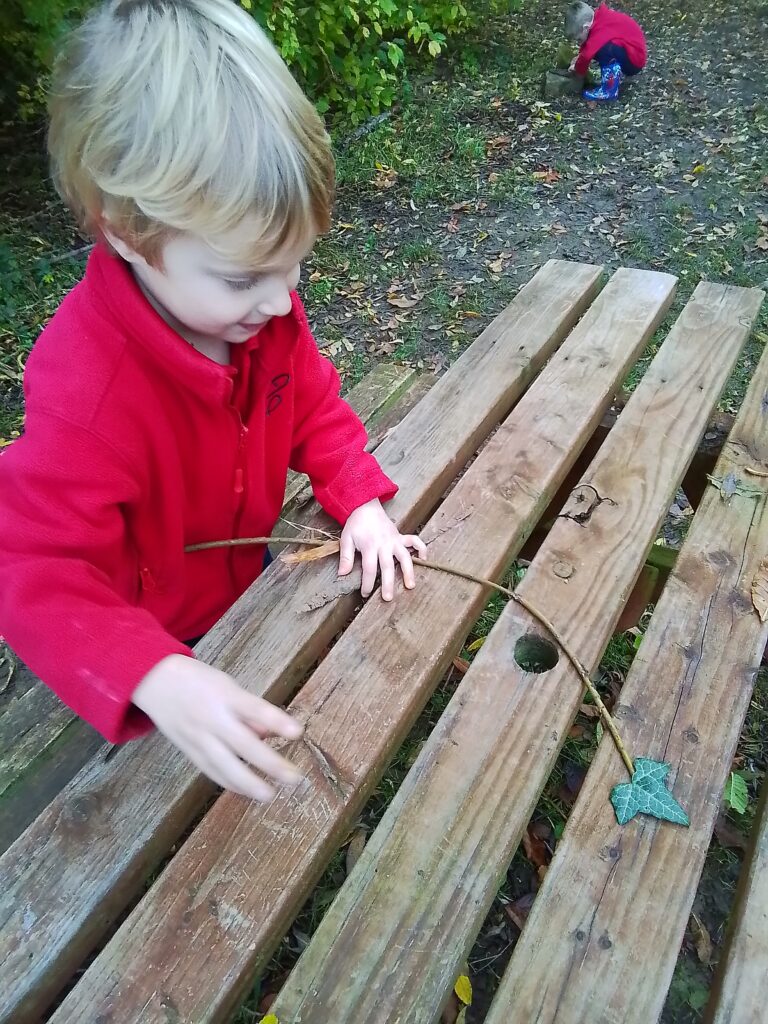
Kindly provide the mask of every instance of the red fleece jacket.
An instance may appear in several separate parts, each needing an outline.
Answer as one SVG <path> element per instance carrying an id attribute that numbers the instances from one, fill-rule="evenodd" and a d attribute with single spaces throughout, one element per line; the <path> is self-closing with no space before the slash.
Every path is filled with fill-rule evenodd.
<path id="1" fill-rule="evenodd" d="M 280 514 L 288 467 L 308 473 L 318 500 L 341 524 L 360 505 L 374 498 L 390 499 L 398 490 L 364 449 L 367 435 L 358 417 L 338 395 L 339 380 L 333 365 L 319 354 L 297 295 L 290 315 L 273 319 L 251 341 L 232 347 L 232 366 L 221 366 L 196 351 L 161 319 L 142 295 L 125 263 L 97 246 L 82 282 L 69 294 L 35 346 L 25 374 L 26 420 L 24 435 L 0 455 L 0 631 L 18 654 L 66 703 L 111 741 L 124 741 L 151 729 L 151 721 L 131 703 L 131 694 L 148 671 L 168 654 L 192 654 L 182 641 L 204 633 L 262 571 L 264 548 L 241 547 L 184 554 L 184 546 L 210 540 L 269 534 Z"/>
<path id="2" fill-rule="evenodd" d="M 585 75 L 593 58 L 605 44 L 614 43 L 624 47 L 633 65 L 639 69 L 645 68 L 647 60 L 647 50 L 645 38 L 640 25 L 630 16 L 602 4 L 595 12 L 594 19 L 589 35 L 580 50 L 574 69 L 576 74 Z"/>

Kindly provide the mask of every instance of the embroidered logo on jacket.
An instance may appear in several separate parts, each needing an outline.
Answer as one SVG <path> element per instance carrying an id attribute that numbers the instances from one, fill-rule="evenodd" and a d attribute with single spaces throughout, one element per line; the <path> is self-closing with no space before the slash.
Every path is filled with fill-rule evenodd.
<path id="1" fill-rule="evenodd" d="M 271 415 L 282 403 L 283 399 L 281 393 L 288 385 L 290 381 L 290 375 L 285 372 L 274 377 L 271 382 L 273 389 L 267 396 L 267 415 Z"/>

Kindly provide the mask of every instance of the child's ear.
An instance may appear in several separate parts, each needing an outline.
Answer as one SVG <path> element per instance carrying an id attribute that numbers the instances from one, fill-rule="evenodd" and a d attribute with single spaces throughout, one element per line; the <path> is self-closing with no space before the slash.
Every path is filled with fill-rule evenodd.
<path id="1" fill-rule="evenodd" d="M 102 220 L 100 227 L 101 231 L 105 238 L 116 253 L 129 263 L 136 265 L 146 263 L 145 258 L 138 253 L 126 242 L 117 235 L 106 221 Z"/>

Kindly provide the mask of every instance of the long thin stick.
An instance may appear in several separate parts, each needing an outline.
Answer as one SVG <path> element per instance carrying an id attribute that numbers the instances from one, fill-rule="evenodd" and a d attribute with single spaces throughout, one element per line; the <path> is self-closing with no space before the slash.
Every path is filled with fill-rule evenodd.
<path id="1" fill-rule="evenodd" d="M 540 622 L 567 656 L 591 696 L 608 731 L 631 777 L 634 773 L 634 764 L 621 738 L 615 723 L 586 669 L 559 634 L 553 624 L 537 609 L 525 599 L 510 589 L 493 581 L 453 567 L 413 556 L 414 565 L 450 574 L 498 591 L 513 600 Z M 208 542 L 187 546 L 184 551 L 193 552 L 218 548 L 251 545 L 267 545 L 271 543 L 297 544 L 307 546 L 322 546 L 329 541 L 312 538 L 272 536 L 253 538 L 237 538 L 221 541 Z"/>

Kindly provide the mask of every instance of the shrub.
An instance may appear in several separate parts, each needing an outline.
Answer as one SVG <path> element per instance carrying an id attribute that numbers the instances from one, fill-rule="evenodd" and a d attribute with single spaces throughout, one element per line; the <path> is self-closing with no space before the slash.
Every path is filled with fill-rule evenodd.
<path id="1" fill-rule="evenodd" d="M 403 0 L 237 0 L 268 31 L 282 55 L 322 111 L 332 110 L 355 122 L 392 104 L 405 70 L 407 53 L 433 59 L 443 52 L 450 37 L 464 34 L 488 15 L 514 9 L 522 0 L 429 0 L 422 2 Z M 32 116 L 41 109 L 46 75 L 58 38 L 95 0 L 3 0 L 0 11 L 0 92 L 8 103 L 14 98 L 22 117 Z"/>

